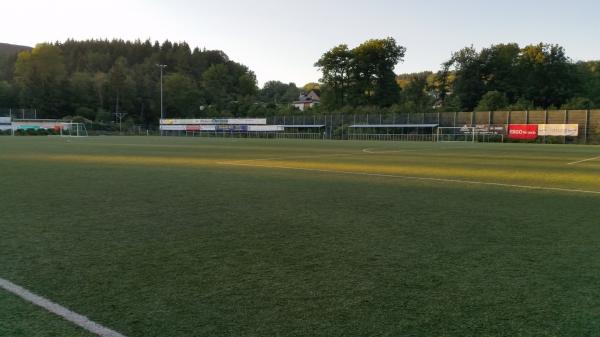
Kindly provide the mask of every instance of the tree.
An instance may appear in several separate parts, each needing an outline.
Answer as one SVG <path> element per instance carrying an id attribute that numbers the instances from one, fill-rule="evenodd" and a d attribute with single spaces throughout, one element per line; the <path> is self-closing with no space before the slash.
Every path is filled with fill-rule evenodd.
<path id="1" fill-rule="evenodd" d="M 533 101 L 536 106 L 540 106 L 544 108 L 551 106 L 560 106 L 568 100 L 579 88 L 580 84 L 576 75 L 576 69 L 566 55 L 563 47 L 556 45 L 541 44 L 525 46 L 522 51 L 518 66 L 523 86 L 522 97 Z"/>
<path id="2" fill-rule="evenodd" d="M 5 81 L 0 81 L 0 107 L 11 107 L 15 105 L 15 95 L 13 87 L 9 82 Z"/>
<path id="3" fill-rule="evenodd" d="M 294 83 L 285 84 L 279 81 L 269 81 L 264 84 L 263 88 L 259 91 L 259 100 L 264 103 L 287 104 L 291 103 L 297 99 L 300 94 L 300 89 L 298 89 Z"/>
<path id="4" fill-rule="evenodd" d="M 485 85 L 482 74 L 482 65 L 477 51 L 472 47 L 467 47 L 453 54 L 451 59 L 443 66 L 448 69 L 454 66 L 454 79 L 451 90 L 454 97 L 460 104 L 461 110 L 472 111 L 478 103 L 485 91 Z M 449 71 L 446 70 L 442 73 L 446 76 L 449 76 Z M 447 79 L 442 79 L 442 82 L 447 82 Z"/>
<path id="5" fill-rule="evenodd" d="M 227 66 L 223 64 L 217 64 L 212 66 L 202 75 L 202 86 L 206 95 L 207 103 L 215 106 L 222 107 L 229 101 L 233 100 L 232 96 L 229 93 L 228 88 L 232 85 Z"/>
<path id="6" fill-rule="evenodd" d="M 352 76 L 355 82 L 354 89 L 355 101 L 359 104 L 363 104 L 385 106 L 389 106 L 399 101 L 400 89 L 396 81 L 396 76 L 394 72 L 395 67 L 403 58 L 406 52 L 406 48 L 397 44 L 394 38 L 368 40 L 352 50 L 353 57 Z"/>
<path id="7" fill-rule="evenodd" d="M 20 100 L 22 105 L 36 108 L 43 113 L 45 113 L 52 117 L 58 117 L 62 102 L 61 95 L 62 84 L 66 74 L 62 52 L 58 47 L 48 44 L 38 44 L 33 50 L 20 53 L 15 64 L 15 74 L 14 79 L 19 91 Z"/>
<path id="8" fill-rule="evenodd" d="M 561 107 L 561 109 L 568 110 L 583 110 L 592 109 L 594 105 L 593 101 L 591 99 L 584 97 L 576 97 L 570 99 L 564 104 Z"/>
<path id="9" fill-rule="evenodd" d="M 500 110 L 504 108 L 508 105 L 508 100 L 505 94 L 498 91 L 489 91 L 483 96 L 478 105 L 475 109 L 475 111 L 495 111 Z"/>
<path id="10" fill-rule="evenodd" d="M 166 109 L 170 114 L 171 116 L 186 117 L 193 117 L 203 103 L 200 98 L 200 94 L 197 85 L 193 79 L 180 73 L 174 73 L 166 76 L 164 80 L 164 91 L 169 94 L 165 96 Z"/>
<path id="11" fill-rule="evenodd" d="M 350 104 L 355 106 L 360 105 L 368 105 L 389 106 L 399 101 L 400 95 L 400 89 L 397 83 L 394 68 L 404 57 L 406 48 L 397 44 L 394 38 L 368 40 L 350 51 L 344 43 L 328 51 L 316 62 L 315 66 L 319 68 L 323 75 L 321 80 L 324 86 L 323 93 L 323 100 L 326 106 L 335 108 Z"/>
<path id="12" fill-rule="evenodd" d="M 94 86 L 94 78 L 92 74 L 85 72 L 75 72 L 69 79 L 69 95 L 72 109 L 76 110 L 82 107 L 90 108 L 96 105 Z M 83 116 L 87 118 L 93 118 L 93 116 Z"/>
<path id="13" fill-rule="evenodd" d="M 460 102 L 460 108 L 470 111 L 476 107 L 487 92 L 502 92 L 505 96 L 510 106 L 518 101 L 543 108 L 562 105 L 570 98 L 575 97 L 578 92 L 582 93 L 586 89 L 581 85 L 587 81 L 582 80 L 581 73 L 566 55 L 562 46 L 545 44 L 531 45 L 521 48 L 516 44 L 501 44 L 485 48 L 479 53 L 472 47 L 465 48 L 453 54 L 451 59 L 444 64 L 438 80 L 438 92 L 441 99 L 446 101 L 448 93 L 452 93 L 452 100 Z"/>
<path id="14" fill-rule="evenodd" d="M 514 101 L 518 96 L 522 89 L 519 70 L 517 66 L 521 51 L 518 44 L 517 43 L 505 44 L 493 45 L 488 48 L 484 48 L 481 52 L 479 56 L 481 64 L 481 75 L 485 85 L 487 92 L 496 91 L 504 93 L 509 101 Z"/>
<path id="15" fill-rule="evenodd" d="M 425 72 L 425 73 L 411 75 L 409 79 L 406 80 L 402 94 L 402 104 L 404 107 L 404 111 L 415 113 L 423 113 L 430 112 L 435 102 L 435 97 L 430 92 L 428 79 L 430 73 Z"/>
<path id="16" fill-rule="evenodd" d="M 346 104 L 348 91 L 351 85 L 351 80 L 352 64 L 354 57 L 353 52 L 349 50 L 347 45 L 342 44 L 326 52 L 314 65 L 319 68 L 323 75 L 321 81 L 328 87 L 332 100 L 331 106 L 342 106 Z"/>
<path id="17" fill-rule="evenodd" d="M 588 62 L 580 62 L 576 64 L 577 71 L 577 75 L 579 79 L 580 83 L 582 83 L 580 90 L 577 94 L 578 96 L 587 98 L 592 101 L 593 105 L 600 108 L 600 61 L 590 61 Z"/>
<path id="18" fill-rule="evenodd" d="M 321 91 L 321 85 L 318 83 L 314 82 L 310 82 L 310 83 L 305 84 L 302 88 L 303 91 L 308 93 L 312 91 Z"/>

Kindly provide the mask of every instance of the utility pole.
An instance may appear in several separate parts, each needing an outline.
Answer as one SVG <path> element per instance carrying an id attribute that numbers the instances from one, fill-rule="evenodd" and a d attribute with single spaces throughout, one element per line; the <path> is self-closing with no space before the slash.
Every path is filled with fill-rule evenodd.
<path id="1" fill-rule="evenodd" d="M 163 72 L 167 65 L 163 64 L 157 64 L 157 65 L 160 69 L 160 101 L 161 111 L 160 118 L 161 120 L 164 119 L 163 97 Z M 160 120 L 159 123 L 159 129 L 160 135 L 162 135 L 162 131 L 160 129 Z"/>
<path id="2" fill-rule="evenodd" d="M 118 112 L 113 114 L 119 119 L 119 132 L 122 136 L 122 119 L 128 114 L 126 113 Z"/>

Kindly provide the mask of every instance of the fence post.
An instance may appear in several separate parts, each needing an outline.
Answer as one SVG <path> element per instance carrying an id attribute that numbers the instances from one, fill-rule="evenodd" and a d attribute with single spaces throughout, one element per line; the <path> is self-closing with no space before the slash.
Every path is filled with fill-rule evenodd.
<path id="1" fill-rule="evenodd" d="M 341 117 L 341 140 L 344 140 L 344 115 L 342 112 Z"/>
<path id="2" fill-rule="evenodd" d="M 568 122 L 568 120 L 569 110 L 565 110 L 564 113 L 564 124 L 567 124 Z M 566 144 L 566 140 L 567 138 L 565 135 L 564 138 L 563 143 Z"/>
<path id="3" fill-rule="evenodd" d="M 588 128 L 590 120 L 589 121 L 590 115 L 590 109 L 586 110 L 585 126 L 584 131 L 584 144 L 586 144 L 587 146 L 588 140 Z"/>

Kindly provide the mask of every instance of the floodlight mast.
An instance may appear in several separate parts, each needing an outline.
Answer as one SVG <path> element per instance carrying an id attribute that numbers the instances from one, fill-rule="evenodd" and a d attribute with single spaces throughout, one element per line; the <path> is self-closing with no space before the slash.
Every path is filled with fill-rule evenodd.
<path id="1" fill-rule="evenodd" d="M 157 64 L 157 65 L 160 69 L 160 99 L 161 111 L 160 118 L 161 120 L 164 119 L 163 97 L 163 72 L 167 65 L 163 64 Z M 161 136 L 162 135 L 162 131 L 160 131 Z M 159 123 L 159 129 L 160 127 L 160 121 Z"/>

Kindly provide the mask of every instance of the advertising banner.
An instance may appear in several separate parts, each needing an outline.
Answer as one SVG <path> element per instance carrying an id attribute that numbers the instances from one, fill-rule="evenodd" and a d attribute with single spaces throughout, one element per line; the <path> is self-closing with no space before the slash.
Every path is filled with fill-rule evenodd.
<path id="1" fill-rule="evenodd" d="M 508 127 L 508 136 L 510 139 L 523 140 L 535 140 L 538 136 L 538 124 L 510 124 Z"/>
<path id="2" fill-rule="evenodd" d="M 244 132 L 248 131 L 248 126 L 246 125 L 231 125 L 225 124 L 227 125 L 215 125 L 216 131 L 227 132 Z"/>
<path id="3" fill-rule="evenodd" d="M 0 125 L 10 125 L 11 123 L 11 117 L 0 117 Z"/>
<path id="4" fill-rule="evenodd" d="M 184 131 L 186 130 L 186 126 L 184 125 L 160 125 L 160 130 L 163 131 Z"/>
<path id="5" fill-rule="evenodd" d="M 266 118 L 254 119 L 228 119 L 223 119 L 161 119 L 160 122 L 161 125 L 266 125 L 267 123 Z"/>
<path id="6" fill-rule="evenodd" d="M 200 132 L 201 131 L 215 131 L 215 126 L 213 125 L 186 125 L 185 128 L 186 131 Z"/>
<path id="7" fill-rule="evenodd" d="M 37 130 L 42 129 L 51 130 L 51 129 L 55 130 L 59 130 L 63 128 L 63 124 L 59 122 L 44 122 L 21 121 L 17 122 L 14 122 L 13 125 L 17 130 Z"/>
<path id="8" fill-rule="evenodd" d="M 538 136 L 556 136 L 577 137 L 579 134 L 579 124 L 540 124 L 538 130 Z"/>
<path id="9" fill-rule="evenodd" d="M 166 131 L 187 131 L 191 132 L 196 131 L 194 132 L 205 131 L 215 131 L 215 126 L 213 125 L 161 125 L 159 130 Z"/>
<path id="10" fill-rule="evenodd" d="M 477 134 L 504 134 L 505 132 L 505 127 L 502 125 L 498 125 L 480 124 L 482 125 L 477 125 L 475 126 L 475 130 Z"/>
<path id="11" fill-rule="evenodd" d="M 253 132 L 277 132 L 284 131 L 284 127 L 280 125 L 249 125 L 248 127 L 248 131 Z"/>

